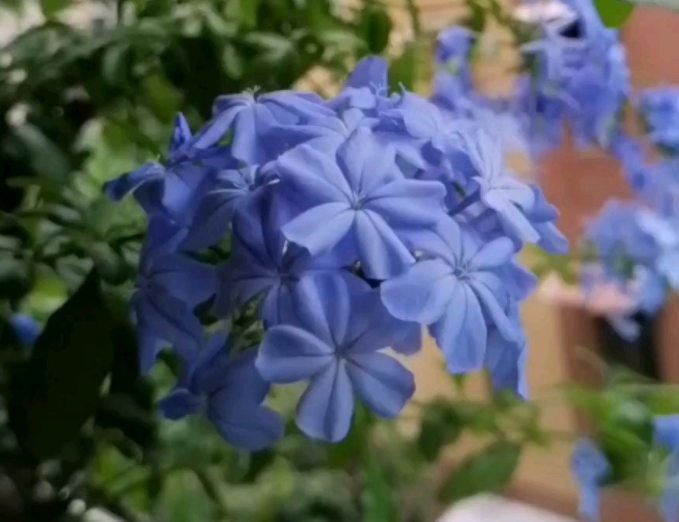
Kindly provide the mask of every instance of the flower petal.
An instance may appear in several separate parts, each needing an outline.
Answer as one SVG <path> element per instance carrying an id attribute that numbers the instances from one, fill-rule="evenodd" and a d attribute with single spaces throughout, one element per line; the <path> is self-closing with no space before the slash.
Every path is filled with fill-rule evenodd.
<path id="1" fill-rule="evenodd" d="M 506 295 L 506 291 L 504 296 L 499 296 L 493 293 L 490 288 L 479 281 L 473 279 L 469 281 L 469 285 L 481 304 L 483 308 L 490 316 L 494 324 L 502 336 L 509 341 L 511 341 L 517 338 L 517 325 L 511 322 L 507 316 L 505 309 L 504 303 L 507 302 Z M 502 299 L 503 305 L 497 300 Z"/>
<path id="2" fill-rule="evenodd" d="M 354 221 L 355 211 L 351 210 L 347 203 L 327 203 L 311 208 L 283 226 L 283 233 L 288 240 L 305 248 L 313 255 L 328 253 L 349 231 Z"/>
<path id="3" fill-rule="evenodd" d="M 340 346 L 345 340 L 352 307 L 352 293 L 356 293 L 359 289 L 348 287 L 349 280 L 339 273 L 327 272 L 304 277 L 296 287 L 295 304 L 296 312 L 301 324 L 312 333 L 333 347 Z M 360 290 L 366 291 L 365 287 L 360 284 Z"/>
<path id="4" fill-rule="evenodd" d="M 280 416 L 269 408 L 259 405 L 225 405 L 218 394 L 210 403 L 207 414 L 209 419 L 219 432 L 226 442 L 236 447 L 252 451 L 261 450 L 271 445 L 283 436 L 284 424 Z"/>
<path id="5" fill-rule="evenodd" d="M 406 247 L 380 215 L 368 210 L 355 212 L 355 229 L 359 259 L 366 274 L 369 278 L 383 280 L 401 273 L 406 267 L 414 262 L 414 258 Z"/>
<path id="6" fill-rule="evenodd" d="M 120 201 L 128 194 L 136 190 L 137 188 L 151 180 L 161 180 L 164 174 L 165 170 L 163 166 L 157 163 L 148 163 L 140 168 L 132 172 L 123 175 L 106 183 L 104 186 L 106 196 L 113 201 Z"/>
<path id="7" fill-rule="evenodd" d="M 189 235 L 184 244 L 186 248 L 197 250 L 206 248 L 219 242 L 229 230 L 238 202 L 248 193 L 240 189 L 224 189 L 210 192 L 203 198 L 191 223 Z"/>
<path id="8" fill-rule="evenodd" d="M 469 262 L 470 269 L 476 270 L 480 270 L 497 267 L 508 262 L 515 252 L 514 244 L 507 238 L 502 237 L 495 240 L 488 242 L 479 249 Z"/>
<path id="9" fill-rule="evenodd" d="M 480 370 L 483 365 L 487 340 L 487 328 L 481 307 L 476 297 L 471 290 L 465 284 L 458 284 L 455 288 L 455 292 L 447 311 L 439 320 L 429 328 L 435 338 L 439 347 L 445 354 L 448 368 L 450 372 L 456 374 L 467 373 Z"/>
<path id="10" fill-rule="evenodd" d="M 353 193 L 369 194 L 372 190 L 386 182 L 390 174 L 394 172 L 395 164 L 395 153 L 391 146 L 380 146 L 368 127 L 359 126 L 337 150 L 337 161 L 350 186 Z"/>
<path id="11" fill-rule="evenodd" d="M 202 335 L 202 326 L 197 318 L 186 304 L 167 292 L 156 288 L 151 292 L 146 292 L 140 296 L 136 309 L 139 321 L 148 326 L 149 330 L 159 337 L 173 344 L 177 349 L 190 351 L 198 349 Z"/>
<path id="12" fill-rule="evenodd" d="M 332 364 L 334 359 L 334 349 L 310 333 L 298 327 L 289 325 L 279 325 L 270 328 L 266 333 L 260 349 L 256 364 L 257 369 L 265 380 L 276 383 L 292 383 L 306 379 L 322 371 Z"/>
<path id="13" fill-rule="evenodd" d="M 331 442 L 337 442 L 345 438 L 349 431 L 354 411 L 354 396 L 352 387 L 343 360 L 329 365 L 319 374 L 312 381 L 302 396 L 298 405 L 296 418 L 298 427 L 310 437 Z"/>
<path id="14" fill-rule="evenodd" d="M 204 302 L 212 296 L 215 290 L 216 282 L 216 274 L 213 266 L 201 263 L 181 254 L 170 254 L 157 259 L 154 263 L 149 277 L 154 285 L 158 285 L 166 291 L 191 306 Z"/>
<path id="15" fill-rule="evenodd" d="M 185 417 L 199 412 L 206 402 L 206 398 L 194 394 L 185 388 L 176 388 L 160 402 L 159 407 L 160 411 L 165 418 L 172 420 L 178 420 Z"/>
<path id="16" fill-rule="evenodd" d="M 292 197 L 315 204 L 333 202 L 349 202 L 351 195 L 351 189 L 338 165 L 333 155 L 326 154 L 309 145 L 305 144 L 296 147 L 280 157 L 276 163 L 283 183 L 286 190 Z"/>
<path id="17" fill-rule="evenodd" d="M 378 213 L 393 227 L 412 227 L 433 225 L 439 220 L 444 210 L 443 200 L 446 193 L 444 185 L 437 181 L 405 180 L 396 180 L 373 191 L 364 203 L 365 208 Z"/>
<path id="18" fill-rule="evenodd" d="M 386 418 L 393 418 L 397 417 L 416 389 L 413 374 L 392 357 L 381 353 L 371 352 L 371 353 L 350 354 L 347 359 L 347 372 L 357 394 L 374 413 Z"/>
<path id="19" fill-rule="evenodd" d="M 381 294 L 383 303 L 393 316 L 405 321 L 412 321 L 427 325 L 436 322 L 446 311 L 454 292 L 456 281 L 449 266 L 438 260 L 427 260 L 416 263 L 412 266 L 402 275 L 384 282 L 381 286 Z"/>

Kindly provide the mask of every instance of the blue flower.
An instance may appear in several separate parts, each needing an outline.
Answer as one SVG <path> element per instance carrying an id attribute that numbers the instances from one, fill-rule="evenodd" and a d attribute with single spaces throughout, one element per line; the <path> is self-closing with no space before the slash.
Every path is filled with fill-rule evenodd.
<path id="1" fill-rule="evenodd" d="M 283 421 L 277 414 L 262 404 L 269 390 L 269 384 L 263 380 L 255 368 L 256 348 L 251 348 L 237 354 L 232 355 L 225 335 L 217 334 L 210 341 L 208 345 L 194 354 L 176 387 L 159 405 L 164 417 L 175 420 L 198 413 L 204 413 L 226 441 L 233 446 L 254 451 L 270 446 L 283 435 Z"/>
<path id="2" fill-rule="evenodd" d="M 468 155 L 476 170 L 476 175 L 471 178 L 471 185 L 466 192 L 471 195 L 475 185 L 478 189 L 478 197 L 486 207 L 493 210 L 504 225 L 518 238 L 524 241 L 535 243 L 540 240 L 540 235 L 527 216 L 535 204 L 536 200 L 536 194 L 531 188 L 518 180 L 507 171 L 504 155 L 498 140 L 492 137 L 481 129 L 466 128 L 460 135 L 462 148 Z"/>
<path id="3" fill-rule="evenodd" d="M 252 93 L 222 96 L 216 100 L 214 108 L 215 117 L 190 141 L 193 148 L 200 150 L 210 149 L 217 146 L 231 134 L 230 150 L 233 157 L 249 165 L 263 165 L 275 159 L 285 148 L 286 143 L 277 135 L 278 140 L 271 137 L 278 125 L 292 125 L 320 115 L 328 117 L 333 116 L 333 111 L 323 106 L 321 97 L 310 94 L 296 93 L 289 90 L 256 96 Z"/>
<path id="4" fill-rule="evenodd" d="M 267 171 L 256 166 L 251 166 L 238 169 L 222 170 L 215 173 L 210 187 L 201 198 L 189 225 L 188 236 L 183 245 L 185 248 L 197 250 L 216 244 L 225 236 L 230 228 L 236 210 L 254 196 L 259 189 L 274 181 L 275 177 L 271 171 Z"/>
<path id="5" fill-rule="evenodd" d="M 140 271 L 136 290 L 132 298 L 137 324 L 140 352 L 140 363 L 143 373 L 150 370 L 164 341 L 173 344 L 180 354 L 185 355 L 198 348 L 202 335 L 202 325 L 192 311 L 195 306 L 208 300 L 215 293 L 214 267 L 197 262 L 182 254 L 175 253 L 174 249 L 181 238 L 167 234 L 162 222 L 154 219 L 150 225 L 149 236 L 142 252 L 140 262 Z"/>
<path id="6" fill-rule="evenodd" d="M 399 228 L 417 229 L 432 226 L 443 212 L 443 198 L 446 190 L 440 183 L 405 179 L 396 166 L 393 148 L 379 148 L 369 129 L 360 126 L 339 148 L 336 155 L 325 154 L 307 145 L 297 147 L 280 158 L 277 165 L 285 191 L 304 211 L 282 227 L 285 237 L 292 242 L 307 249 L 312 256 L 330 253 L 336 250 L 346 252 L 359 261 L 368 278 L 384 279 L 400 272 L 406 266 L 414 262 L 413 256 L 399 237 Z"/>
<path id="7" fill-rule="evenodd" d="M 135 198 L 148 215 L 163 213 L 180 222 L 185 222 L 193 207 L 201 188 L 208 179 L 207 171 L 192 162 L 191 133 L 185 118 L 180 114 L 177 118 L 166 165 L 156 162 L 148 162 L 140 168 L 106 183 L 104 189 L 107 197 L 113 201 L 119 201 L 129 194 L 134 193 Z"/>
<path id="8" fill-rule="evenodd" d="M 14 334 L 23 348 L 31 348 L 40 335 L 42 329 L 39 323 L 31 316 L 20 314 L 14 314 L 9 319 L 9 324 Z"/>
<path id="9" fill-rule="evenodd" d="M 273 383 L 286 384 L 309 380 L 309 384 L 299 402 L 296 418 L 299 428 L 310 437 L 335 442 L 344 439 L 350 429 L 357 395 L 374 413 L 386 418 L 396 418 L 415 390 L 413 375 L 397 361 L 381 351 L 402 339 L 403 333 L 399 324 L 380 306 L 379 295 L 365 286 L 349 287 L 340 279 L 327 275 L 301 281 L 300 318 L 297 323 L 274 326 L 267 331 L 256 364 L 258 370 L 265 379 Z"/>
<path id="10" fill-rule="evenodd" d="M 599 521 L 600 499 L 600 490 L 611 471 L 610 465 L 605 455 L 590 439 L 580 439 L 577 444 L 572 457 L 571 467 L 580 487 L 580 513 L 582 517 L 590 521 L 595 522 Z"/>
<path id="11" fill-rule="evenodd" d="M 428 325 L 439 346 L 446 356 L 449 370 L 453 373 L 465 373 L 478 370 L 483 366 L 488 340 L 489 323 L 493 325 L 506 340 L 514 342 L 517 338 L 517 327 L 507 316 L 511 297 L 502 279 L 502 269 L 511 259 L 514 253 L 514 246 L 508 239 L 502 238 L 483 244 L 475 238 L 472 231 L 457 226 L 454 221 L 447 219 L 440 223 L 438 230 L 440 240 L 438 244 L 430 243 L 426 247 L 433 256 L 424 256 L 401 275 L 384 282 L 381 287 L 382 298 L 386 307 L 393 316 L 405 321 L 412 321 Z"/>
<path id="12" fill-rule="evenodd" d="M 219 314 L 226 316 L 236 308 L 256 299 L 260 300 L 261 317 L 267 327 L 292 319 L 294 311 L 293 299 L 298 284 L 303 278 L 318 272 L 331 271 L 341 278 L 352 279 L 357 277 L 342 268 L 343 260 L 332 256 L 312 257 L 305 249 L 286 243 L 280 226 L 288 220 L 285 207 L 277 197 L 276 186 L 260 193 L 244 205 L 234 221 L 232 249 L 232 258 L 219 270 L 216 308 Z"/>
<path id="13" fill-rule="evenodd" d="M 437 40 L 436 59 L 438 63 L 449 66 L 451 61 L 455 61 L 456 68 L 464 64 L 468 58 L 474 38 L 474 34 L 468 29 L 464 27 L 453 27 L 439 33 Z"/>

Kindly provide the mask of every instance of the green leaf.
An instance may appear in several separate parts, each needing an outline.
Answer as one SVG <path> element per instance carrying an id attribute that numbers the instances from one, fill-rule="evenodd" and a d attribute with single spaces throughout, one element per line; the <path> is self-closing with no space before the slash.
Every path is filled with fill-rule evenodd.
<path id="1" fill-rule="evenodd" d="M 48 19 L 53 19 L 59 15 L 62 11 L 70 6 L 72 0 L 40 0 L 41 7 L 43 15 Z"/>
<path id="2" fill-rule="evenodd" d="M 624 24 L 630 16 L 634 9 L 634 5 L 624 0 L 594 0 L 595 5 L 604 25 L 610 28 L 618 28 Z"/>
<path id="3" fill-rule="evenodd" d="M 386 478 L 385 473 L 374 451 L 367 451 L 364 467 L 364 478 L 362 492 L 363 514 L 363 522 L 397 522 L 400 520 L 398 503 L 395 489 L 391 487 Z"/>
<path id="4" fill-rule="evenodd" d="M 103 56 L 101 64 L 103 78 L 113 85 L 119 85 L 125 81 L 125 75 L 128 65 L 127 59 L 129 47 L 127 42 L 121 42 L 120 44 L 111 46 L 106 49 Z"/>
<path id="5" fill-rule="evenodd" d="M 93 270 L 71 298 L 49 318 L 41 335 L 22 374 L 14 384 L 17 388 L 16 401 L 11 406 L 11 424 L 24 450 L 36 460 L 43 460 L 56 455 L 70 442 L 76 439 L 85 422 L 93 415 L 99 402 L 100 389 L 111 368 L 117 325 L 101 290 L 99 276 Z"/>
<path id="6" fill-rule="evenodd" d="M 419 436 L 418 434 L 417 445 L 422 455 L 427 461 L 432 462 L 437 459 L 442 449 L 446 446 L 456 441 L 462 433 L 463 427 L 462 420 L 452 405 L 446 402 L 441 401 L 425 406 Z"/>
<path id="7" fill-rule="evenodd" d="M 517 467 L 521 451 L 521 446 L 510 442 L 497 442 L 464 460 L 460 466 L 452 472 L 441 488 L 440 494 L 441 500 L 452 502 L 484 492 L 499 492 L 509 483 Z"/>
<path id="8" fill-rule="evenodd" d="M 171 123 L 174 119 L 181 103 L 181 94 L 169 83 L 167 79 L 160 75 L 151 75 L 143 80 L 142 87 L 148 107 L 157 119 L 162 122 L 167 124 Z"/>
<path id="9" fill-rule="evenodd" d="M 367 51 L 371 54 L 378 54 L 384 51 L 389 43 L 389 39 L 392 28 L 392 21 L 386 9 L 383 4 L 373 1 L 368 1 L 361 11 L 358 20 L 358 31 L 361 35 L 367 44 Z"/>
<path id="10" fill-rule="evenodd" d="M 415 42 L 407 44 L 402 53 L 398 58 L 393 61 L 390 67 L 389 75 L 390 87 L 392 91 L 400 91 L 402 86 L 409 90 L 413 90 L 417 78 L 418 48 Z"/>

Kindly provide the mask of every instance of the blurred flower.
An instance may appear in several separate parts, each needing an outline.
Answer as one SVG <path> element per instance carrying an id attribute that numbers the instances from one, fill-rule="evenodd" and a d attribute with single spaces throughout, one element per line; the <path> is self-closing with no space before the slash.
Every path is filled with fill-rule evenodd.
<path id="1" fill-rule="evenodd" d="M 593 441 L 586 439 L 579 439 L 573 454 L 571 463 L 572 471 L 580 485 L 580 515 L 588 521 L 597 522 L 600 518 L 599 512 L 600 506 L 600 491 L 611 470 L 610 465 L 606 457 Z"/>
<path id="2" fill-rule="evenodd" d="M 653 144 L 672 153 L 679 152 L 679 88 L 671 87 L 647 89 L 639 95 L 638 106 L 648 130 L 648 137 Z"/>
<path id="3" fill-rule="evenodd" d="M 20 314 L 14 314 L 8 320 L 14 334 L 22 347 L 31 349 L 40 335 L 42 328 L 40 324 L 31 316 Z"/>

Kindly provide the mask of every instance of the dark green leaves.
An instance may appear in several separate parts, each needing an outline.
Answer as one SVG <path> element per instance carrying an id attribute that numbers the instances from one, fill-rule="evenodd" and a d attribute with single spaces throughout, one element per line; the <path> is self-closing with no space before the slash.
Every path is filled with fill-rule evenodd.
<path id="1" fill-rule="evenodd" d="M 456 501 L 483 492 L 499 492 L 509 483 L 517 467 L 521 451 L 521 445 L 508 442 L 497 442 L 464 460 L 461 465 L 454 470 L 442 487 L 440 495 L 441 499 L 447 501 Z"/>
<path id="2" fill-rule="evenodd" d="M 633 4 L 625 0 L 594 0 L 594 3 L 605 26 L 612 28 L 618 28 L 624 24 L 631 15 L 634 8 Z"/>
<path id="3" fill-rule="evenodd" d="M 453 405 L 449 402 L 440 401 L 427 406 L 424 410 L 420 431 L 417 441 L 417 445 L 422 455 L 427 461 L 432 462 L 437 459 L 441 451 L 445 446 L 454 442 L 458 439 L 463 429 L 462 419 L 460 418 Z"/>
<path id="4" fill-rule="evenodd" d="M 376 1 L 368 1 L 364 6 L 359 15 L 358 22 L 358 31 L 366 43 L 368 54 L 379 54 L 384 51 L 388 44 L 392 26 L 392 21 L 384 5 Z"/>
<path id="5" fill-rule="evenodd" d="M 76 293 L 58 310 L 51 316 L 38 340 L 22 375 L 17 377 L 15 402 L 12 406 L 12 425 L 23 448 L 30 457 L 41 460 L 58 454 L 65 445 L 76 438 L 85 422 L 93 415 L 99 402 L 100 389 L 111 367 L 118 326 L 103 296 L 98 275 L 94 271 L 89 274 Z"/>

